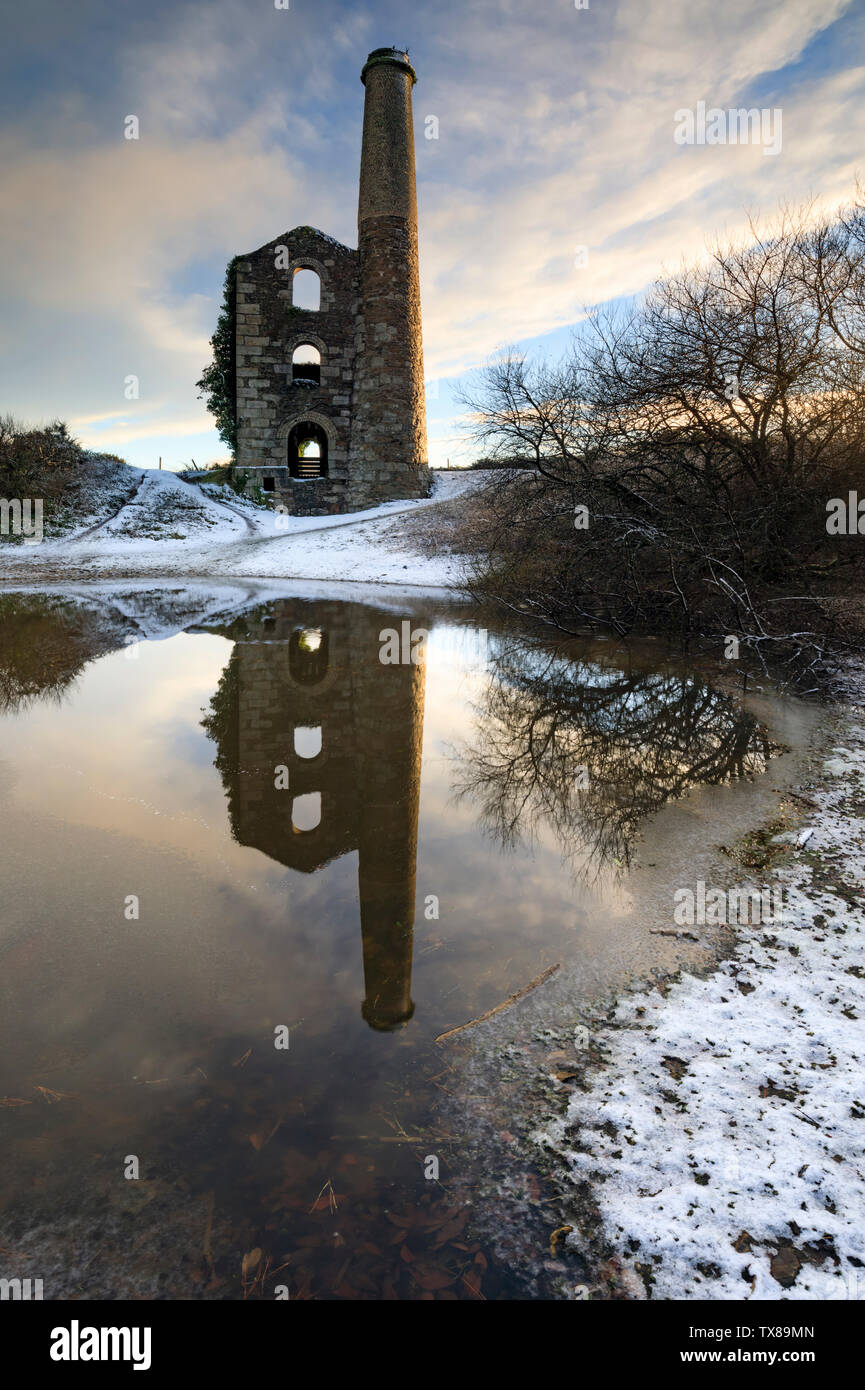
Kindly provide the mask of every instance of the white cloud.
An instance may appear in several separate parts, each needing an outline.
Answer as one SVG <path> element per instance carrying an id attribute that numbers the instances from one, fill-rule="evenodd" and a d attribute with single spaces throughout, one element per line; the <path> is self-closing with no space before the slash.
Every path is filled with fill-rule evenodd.
<path id="1" fill-rule="evenodd" d="M 567 55 L 527 44 L 517 83 L 496 71 L 469 109 L 461 108 L 455 86 L 441 112 L 441 134 L 453 144 L 436 152 L 438 168 L 452 174 L 422 187 L 422 269 L 427 375 L 459 371 L 500 343 L 533 336 L 576 319 L 584 305 L 637 291 L 683 257 L 700 256 L 712 234 L 744 232 L 749 208 L 771 214 L 781 202 L 817 196 L 832 204 L 850 193 L 857 158 L 865 145 L 865 73 L 859 68 L 810 79 L 804 73 L 778 97 L 745 100 L 741 84 L 793 61 L 816 31 L 847 8 L 842 0 L 833 3 L 691 4 L 662 0 L 639 8 L 619 5 L 615 43 L 591 43 L 569 83 L 579 82 L 579 101 L 568 102 Z M 759 147 L 679 147 L 673 143 L 674 111 L 702 99 L 718 105 L 767 104 L 783 107 L 783 150 L 769 159 Z M 542 98 L 530 87 L 545 60 L 551 76 Z M 573 253 L 577 245 L 589 246 L 588 265 L 577 270 Z M 575 22 L 582 23 L 590 12 L 575 12 Z"/>
<path id="2" fill-rule="evenodd" d="M 450 376 L 482 360 L 499 345 L 574 322 L 586 304 L 637 291 L 683 256 L 699 255 L 712 233 L 743 230 L 748 207 L 772 211 L 779 202 L 817 195 L 833 202 L 848 193 L 865 141 L 865 67 L 827 71 L 791 70 L 812 38 L 850 8 L 849 0 L 621 0 L 578 12 L 562 1 L 543 9 L 512 0 L 478 0 L 416 15 L 414 51 L 421 79 L 415 92 L 426 376 Z M 96 111 L 75 90 L 54 99 L 55 139 L 47 122 L 8 131 L 0 143 L 4 174 L 4 380 L 8 404 L 23 416 L 67 415 L 108 440 L 104 421 L 125 420 L 116 441 L 205 433 L 210 424 L 194 392 L 215 320 L 222 263 L 303 221 L 350 240 L 355 211 L 361 89 L 344 90 L 336 80 L 350 58 L 396 37 L 373 12 L 342 15 L 337 25 L 298 10 L 250 14 L 237 0 L 181 8 L 160 37 L 131 42 L 118 53 L 119 91 Z M 766 104 L 783 107 L 783 151 L 772 160 L 753 147 L 680 148 L 672 140 L 675 110 L 701 99 L 720 106 Z M 257 73 L 277 43 L 285 54 L 284 79 L 257 85 Z M 141 375 L 141 401 L 125 403 L 121 385 L 128 372 Z M 122 139 L 122 118 L 131 111 L 141 116 L 141 140 Z M 423 116 L 439 116 L 440 140 L 423 139 Z M 576 246 L 589 246 L 588 265 L 574 267 Z"/>

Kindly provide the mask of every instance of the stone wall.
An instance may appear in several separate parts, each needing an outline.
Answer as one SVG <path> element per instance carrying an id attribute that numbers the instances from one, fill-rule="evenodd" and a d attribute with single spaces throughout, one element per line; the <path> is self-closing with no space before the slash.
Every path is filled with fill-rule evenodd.
<path id="1" fill-rule="evenodd" d="M 273 479 L 274 489 L 265 491 L 267 496 L 272 496 L 290 515 L 305 516 L 340 514 L 348 509 L 346 503 L 348 484 L 347 479 L 328 477 L 300 480 L 291 477 L 288 467 L 269 467 L 250 470 L 250 478 L 245 490 L 249 495 L 257 484 L 264 489 L 265 479 Z"/>
<path id="2" fill-rule="evenodd" d="M 233 828 L 238 842 L 255 847 L 275 860 L 301 872 L 311 872 L 357 846 L 358 786 L 356 771 L 356 738 L 350 674 L 350 608 L 333 609 L 321 638 L 327 645 L 324 674 L 312 685 L 299 682 L 292 668 L 291 634 L 301 628 L 321 629 L 321 607 L 285 600 L 275 606 L 275 618 L 249 628 L 246 638 L 235 646 L 231 660 L 236 663 L 235 704 L 237 764 L 230 779 Z M 310 792 L 321 794 L 321 821 L 317 828 L 299 834 L 292 829 L 293 799 Z M 322 728 L 322 751 L 313 759 L 300 758 L 294 748 L 294 729 L 305 726 Z M 275 787 L 275 768 L 288 767 L 288 790 Z"/>
<path id="3" fill-rule="evenodd" d="M 253 472 L 252 485 L 267 476 L 280 477 L 282 499 L 291 511 L 308 511 L 311 503 L 304 501 L 311 486 L 324 511 L 345 509 L 354 371 L 357 252 L 310 228 L 300 227 L 278 238 L 238 261 L 236 327 L 238 437 L 237 469 Z M 328 435 L 328 479 L 298 482 L 287 477 L 287 439 L 293 425 L 308 418 L 323 425 Z M 296 346 L 310 342 L 322 354 L 320 385 L 292 382 L 292 355 Z M 322 281 L 319 311 L 297 309 L 292 303 L 294 272 L 299 269 L 313 269 Z"/>
<path id="4" fill-rule="evenodd" d="M 363 509 L 387 500 L 425 496 L 429 490 L 419 279 L 412 90 L 416 77 L 404 52 L 385 48 L 371 53 L 362 73 L 365 95 L 358 217 L 359 250 L 352 250 L 313 228 L 298 227 L 240 259 L 236 271 L 237 470 L 250 473 L 247 491 L 272 479 L 274 488 L 263 488 L 292 514 L 307 515 Z M 288 437 L 292 427 L 307 419 L 323 427 L 329 441 L 326 479 L 294 480 L 289 474 Z M 314 269 L 321 281 L 320 311 L 302 311 L 292 304 L 294 274 L 297 269 Z M 320 384 L 292 382 L 292 352 L 306 342 L 321 352 Z"/>
<path id="5" fill-rule="evenodd" d="M 369 506 L 392 498 L 412 498 L 426 495 L 429 489 L 416 230 L 407 218 L 382 216 L 366 219 L 360 230 L 360 292 L 363 312 L 358 324 L 358 347 L 354 385 L 354 409 L 349 466 L 349 496 L 353 507 Z"/>

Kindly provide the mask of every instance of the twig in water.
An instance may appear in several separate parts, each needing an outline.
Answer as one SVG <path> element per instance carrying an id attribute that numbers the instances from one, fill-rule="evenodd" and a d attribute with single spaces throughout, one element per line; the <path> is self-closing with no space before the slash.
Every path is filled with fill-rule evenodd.
<path id="1" fill-rule="evenodd" d="M 559 962 L 550 967 L 524 987 L 493 1008 L 487 1011 L 476 1018 L 443 1033 L 434 1039 L 435 1043 L 440 1043 L 460 1032 L 488 1019 L 509 1007 L 544 982 L 561 967 Z"/>
<path id="2" fill-rule="evenodd" d="M 215 1190 L 211 1190 L 208 1195 L 207 1208 L 207 1219 L 204 1237 L 203 1248 L 203 1253 L 211 1272 L 211 1277 L 213 1277 L 214 1268 L 211 1247 L 211 1239 L 215 1200 Z"/>
<path id="3" fill-rule="evenodd" d="M 338 1202 L 333 1187 L 332 1182 L 329 1178 L 322 1187 L 310 1210 L 310 1214 L 317 1209 L 318 1203 L 324 1193 L 328 1193 L 328 1204 L 331 1214 L 334 1214 L 338 1208 Z"/>

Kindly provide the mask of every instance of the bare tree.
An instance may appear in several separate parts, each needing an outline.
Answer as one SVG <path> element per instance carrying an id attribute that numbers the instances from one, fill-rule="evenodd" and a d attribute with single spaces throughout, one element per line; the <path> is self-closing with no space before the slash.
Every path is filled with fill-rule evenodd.
<path id="1" fill-rule="evenodd" d="M 489 363 L 476 389 L 463 395 L 475 422 L 475 437 L 489 457 L 530 457 L 532 469 L 495 472 L 486 491 L 472 583 L 480 593 L 571 631 L 578 625 L 675 628 L 688 636 L 736 635 L 765 665 L 780 657 L 800 675 L 819 664 L 837 623 L 825 575 L 840 562 L 837 538 L 827 538 L 825 522 L 828 498 L 859 485 L 865 496 L 865 354 L 863 350 L 863 209 L 861 201 L 829 223 L 814 222 L 810 209 L 784 213 L 765 235 L 753 222 L 746 242 L 712 245 L 708 260 L 657 282 L 642 302 L 613 314 L 593 313 L 562 364 L 531 363 L 512 350 Z M 861 547 L 847 548 L 842 557 L 861 569 Z"/>
<path id="2" fill-rule="evenodd" d="M 731 697 L 680 673 L 603 668 L 575 657 L 563 646 L 528 647 L 523 643 L 503 645 L 494 657 L 493 674 L 478 707 L 475 734 L 460 747 L 456 791 L 477 805 L 484 828 L 507 848 L 533 837 L 540 827 L 550 827 L 568 861 L 591 872 L 628 863 L 635 836 L 645 819 L 695 786 L 729 784 L 762 771 L 777 749 L 763 726 Z"/>

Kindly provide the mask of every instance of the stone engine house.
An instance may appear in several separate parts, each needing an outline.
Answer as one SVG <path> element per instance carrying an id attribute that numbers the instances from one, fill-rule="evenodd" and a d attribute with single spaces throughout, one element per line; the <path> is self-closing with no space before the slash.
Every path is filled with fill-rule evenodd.
<path id="1" fill-rule="evenodd" d="M 419 281 L 412 89 L 417 77 L 406 53 L 394 48 L 372 51 L 360 75 L 365 90 L 356 251 L 311 227 L 299 226 L 236 261 L 236 342 L 237 472 L 250 474 L 246 491 L 260 487 L 291 514 L 312 515 L 365 509 L 387 500 L 417 498 L 429 492 Z"/>

